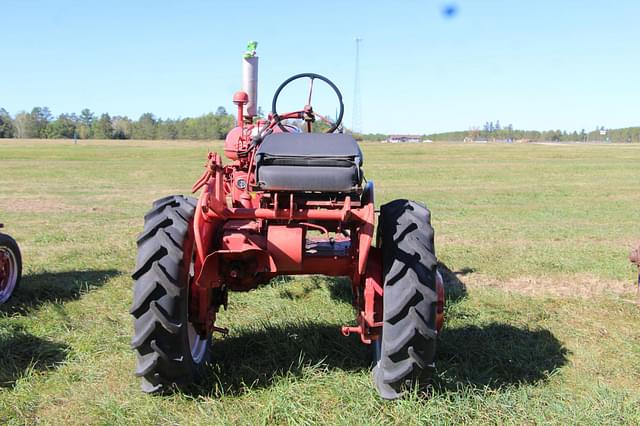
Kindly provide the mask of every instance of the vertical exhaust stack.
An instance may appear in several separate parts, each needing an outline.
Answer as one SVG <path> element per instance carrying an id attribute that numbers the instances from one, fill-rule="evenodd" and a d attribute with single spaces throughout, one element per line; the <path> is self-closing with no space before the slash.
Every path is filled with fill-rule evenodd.
<path id="1" fill-rule="evenodd" d="M 248 94 L 248 102 L 244 107 L 244 117 L 254 118 L 257 114 L 258 78 L 258 65 L 259 59 L 256 53 L 256 49 L 258 44 L 256 41 L 250 41 L 247 46 L 247 50 L 243 56 L 242 67 L 242 90 Z"/>

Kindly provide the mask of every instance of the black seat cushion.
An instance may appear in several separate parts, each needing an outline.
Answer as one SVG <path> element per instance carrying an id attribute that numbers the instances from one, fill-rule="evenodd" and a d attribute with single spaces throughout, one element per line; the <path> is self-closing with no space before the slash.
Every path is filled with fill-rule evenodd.
<path id="1" fill-rule="evenodd" d="M 353 192 L 361 186 L 362 174 L 360 168 L 362 164 L 362 153 L 357 143 L 351 136 L 343 134 L 303 133 L 276 133 L 265 137 L 256 154 L 256 171 L 258 187 L 262 190 L 287 191 Z"/>

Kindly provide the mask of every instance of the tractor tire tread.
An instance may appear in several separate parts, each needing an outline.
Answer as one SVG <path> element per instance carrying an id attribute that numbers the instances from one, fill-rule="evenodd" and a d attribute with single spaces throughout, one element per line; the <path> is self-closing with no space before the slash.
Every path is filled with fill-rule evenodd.
<path id="1" fill-rule="evenodd" d="M 176 282 L 176 280 L 167 273 L 163 266 L 156 262 L 154 262 L 151 267 L 150 276 L 148 280 L 140 281 L 134 290 L 134 301 L 129 313 L 138 318 L 142 313 L 141 309 L 146 309 L 150 302 L 149 298 L 157 299 L 161 296 L 156 293 L 163 292 L 173 297 L 179 297 L 180 293 L 180 288 Z"/>
<path id="2" fill-rule="evenodd" d="M 436 271 L 437 263 L 434 246 L 434 233 L 430 223 L 430 212 L 423 204 L 407 200 L 395 200 L 381 207 L 380 221 L 378 230 L 382 244 L 384 289 L 383 327 L 380 358 L 374 369 L 374 381 L 381 396 L 386 399 L 394 399 L 402 397 L 406 391 L 415 386 L 421 388 L 427 385 L 434 368 L 435 348 L 437 335 L 436 324 L 437 295 L 436 290 Z"/>
<path id="3" fill-rule="evenodd" d="M 183 264 L 183 245 L 187 237 L 196 202 L 193 198 L 177 195 L 163 198 L 153 203 L 152 209 L 145 217 L 145 225 L 137 240 L 138 250 L 135 269 L 132 276 L 135 281 L 133 302 L 130 311 L 134 318 L 134 335 L 131 341 L 131 346 L 137 353 L 137 364 L 135 375 L 142 378 L 142 391 L 149 393 L 159 393 L 167 391 L 175 385 L 188 384 L 194 380 L 196 366 L 192 359 L 187 339 L 186 308 L 185 298 L 188 291 L 179 280 Z"/>

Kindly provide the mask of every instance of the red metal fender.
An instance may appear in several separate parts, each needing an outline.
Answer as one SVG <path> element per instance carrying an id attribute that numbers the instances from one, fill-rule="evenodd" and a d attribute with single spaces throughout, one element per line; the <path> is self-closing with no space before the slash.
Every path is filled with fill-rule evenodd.
<path id="1" fill-rule="evenodd" d="M 373 181 L 369 181 L 365 188 L 365 192 L 362 197 L 363 199 L 367 199 L 368 203 L 359 211 L 354 215 L 363 221 L 363 224 L 360 231 L 360 236 L 358 244 L 358 264 L 357 273 L 353 278 L 355 282 L 359 282 L 360 277 L 364 274 L 368 263 L 368 257 L 374 233 L 375 216 L 374 193 L 374 186 Z"/>

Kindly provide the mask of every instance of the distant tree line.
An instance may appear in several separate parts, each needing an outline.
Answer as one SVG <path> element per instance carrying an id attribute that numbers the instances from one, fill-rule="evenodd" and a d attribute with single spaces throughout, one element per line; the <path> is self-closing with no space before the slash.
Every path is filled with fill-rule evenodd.
<path id="1" fill-rule="evenodd" d="M 83 109 L 79 115 L 64 113 L 54 117 L 48 107 L 35 107 L 29 112 L 22 111 L 12 117 L 4 108 L 0 108 L 0 138 L 36 138 L 51 139 L 58 138 L 99 139 L 224 139 L 235 124 L 235 118 L 227 113 L 224 107 L 219 107 L 215 113 L 210 113 L 194 118 L 168 119 L 161 119 L 150 113 L 144 113 L 137 120 L 133 120 L 126 116 L 111 116 L 106 113 L 97 115 L 88 109 Z"/>
<path id="2" fill-rule="evenodd" d="M 362 141 L 381 141 L 386 140 L 389 136 L 390 135 L 379 133 L 374 133 L 364 134 L 356 133 L 352 133 L 353 137 L 357 140 Z"/>
<path id="3" fill-rule="evenodd" d="M 83 109 L 79 114 L 71 113 L 62 113 L 55 118 L 48 107 L 35 107 L 29 112 L 21 111 L 12 117 L 4 108 L 0 108 L 0 138 L 31 138 L 54 139 L 64 138 L 73 139 L 189 139 L 224 139 L 229 131 L 235 126 L 235 117 L 227 113 L 224 107 L 220 106 L 215 113 L 209 113 L 195 118 L 161 119 L 150 113 L 144 113 L 136 121 L 126 116 L 112 116 L 106 113 L 98 115 L 88 109 Z M 383 134 L 353 134 L 359 140 L 384 140 L 388 136 Z M 318 119 L 313 126 L 313 131 L 320 132 L 326 131 L 329 126 Z M 259 107 L 258 114 L 261 118 L 265 115 Z M 291 123 L 302 127 L 299 122 Z"/>
<path id="4" fill-rule="evenodd" d="M 565 130 L 548 130 L 544 131 L 530 130 L 517 130 L 510 124 L 502 126 L 499 120 L 495 122 L 487 122 L 481 127 L 473 127 L 466 131 L 456 131 L 425 135 L 426 138 L 436 141 L 452 141 L 468 139 L 473 140 L 517 140 L 540 141 L 569 142 L 592 142 L 597 141 L 620 142 L 640 142 L 640 127 L 632 127 L 616 129 L 607 129 L 603 126 L 598 126 L 593 130 L 587 132 L 584 128 L 579 131 L 568 132 Z"/>
<path id="5" fill-rule="evenodd" d="M 235 126 L 235 117 L 227 113 L 224 107 L 220 106 L 215 113 L 209 113 L 195 118 L 161 119 L 150 113 L 144 113 L 136 120 L 123 116 L 112 116 L 106 113 L 98 115 L 88 109 L 83 109 L 78 115 L 74 113 L 62 113 L 55 118 L 48 107 L 35 107 L 29 112 L 22 111 L 12 116 L 3 108 L 0 108 L 0 138 L 33 138 L 54 139 L 58 138 L 101 139 L 224 139 L 229 131 Z M 569 132 L 560 130 L 517 130 L 510 124 L 503 126 L 499 121 L 486 122 L 482 127 L 474 127 L 466 131 L 457 131 L 423 135 L 424 138 L 436 141 L 487 140 L 569 141 L 581 141 L 640 142 L 640 127 L 633 127 L 617 129 L 605 129 L 602 125 L 589 132 L 585 130 Z M 374 133 L 365 134 L 351 133 L 357 140 L 378 141 L 388 139 L 388 134 Z M 313 131 L 325 131 L 328 127 L 325 123 L 318 121 L 313 126 Z"/>

